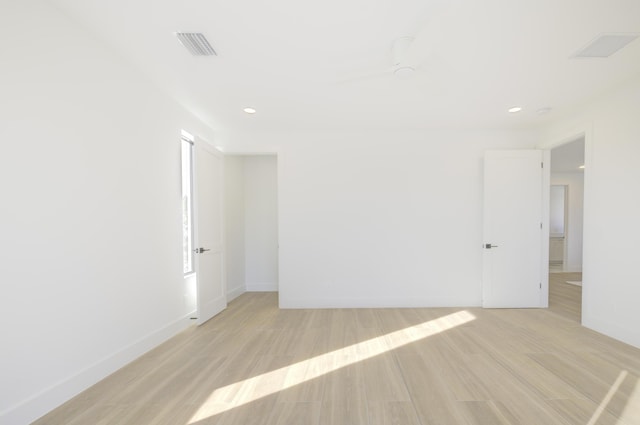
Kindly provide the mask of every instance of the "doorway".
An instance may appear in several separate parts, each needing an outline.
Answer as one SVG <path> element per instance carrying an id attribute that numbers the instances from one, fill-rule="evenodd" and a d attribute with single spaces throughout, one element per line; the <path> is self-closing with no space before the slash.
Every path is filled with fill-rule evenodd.
<path id="1" fill-rule="evenodd" d="M 547 299 L 546 290 L 546 277 L 543 260 L 546 235 L 543 229 L 546 190 L 548 186 L 544 164 L 549 162 L 549 151 L 533 150 L 490 150 L 485 152 L 484 164 L 483 227 L 483 281 L 482 308 L 535 308 L 545 306 Z"/>
<path id="2" fill-rule="evenodd" d="M 582 291 L 582 271 L 584 182 L 585 146 L 585 138 L 583 136 L 551 149 L 550 204 L 549 271 L 549 309 L 570 319 L 581 322 Z"/>
<path id="3" fill-rule="evenodd" d="M 274 292 L 278 290 L 278 172 L 278 159 L 275 154 L 235 155 L 226 154 L 225 159 L 225 216 L 227 287 L 227 297 L 229 301 L 246 292 Z"/>

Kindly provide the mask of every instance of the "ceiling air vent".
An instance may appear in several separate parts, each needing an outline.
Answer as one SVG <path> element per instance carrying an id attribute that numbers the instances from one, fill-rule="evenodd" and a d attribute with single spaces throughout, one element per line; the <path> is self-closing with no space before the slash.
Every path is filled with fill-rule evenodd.
<path id="1" fill-rule="evenodd" d="M 623 48 L 628 44 L 635 40 L 640 35 L 636 34 L 626 34 L 603 34 L 591 42 L 585 47 L 572 56 L 576 58 L 607 58 Z"/>
<path id="2" fill-rule="evenodd" d="M 175 33 L 177 37 L 181 43 L 192 55 L 197 56 L 217 56 L 217 54 L 205 37 L 202 33 L 188 33 L 179 32 Z"/>

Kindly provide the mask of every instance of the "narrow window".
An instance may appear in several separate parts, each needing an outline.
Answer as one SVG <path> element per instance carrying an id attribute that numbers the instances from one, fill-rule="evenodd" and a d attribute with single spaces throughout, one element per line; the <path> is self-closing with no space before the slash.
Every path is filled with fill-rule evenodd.
<path id="1" fill-rule="evenodd" d="M 183 241 L 183 270 L 184 274 L 194 273 L 193 248 L 193 239 L 194 234 L 193 229 L 193 137 L 184 131 L 182 131 L 181 145 L 182 183 L 182 219 Z"/>

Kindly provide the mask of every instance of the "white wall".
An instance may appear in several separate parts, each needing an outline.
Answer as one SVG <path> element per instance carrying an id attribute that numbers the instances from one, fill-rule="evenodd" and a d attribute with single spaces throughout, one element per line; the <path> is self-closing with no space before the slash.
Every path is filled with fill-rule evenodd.
<path id="1" fill-rule="evenodd" d="M 277 156 L 271 155 L 243 156 L 244 166 L 245 244 L 245 270 L 246 286 L 248 291 L 278 291 L 278 203 Z"/>
<path id="2" fill-rule="evenodd" d="M 180 190 L 180 129 L 209 137 L 202 125 L 86 32 L 43 1 L 3 2 L 0 18 L 0 141 L 0 181 L 3 206 L 0 210 L 0 282 L 0 333 L 2 340 L 0 371 L 0 423 L 26 424 L 184 328 L 189 323 L 182 272 Z"/>
<path id="3" fill-rule="evenodd" d="M 640 310 L 637 305 L 640 298 L 640 273 L 637 241 L 640 240 L 640 198 L 637 194 L 637 184 L 640 180 L 640 168 L 637 163 L 640 156 L 640 77 L 619 87 L 557 123 L 548 129 L 543 146 L 551 146 L 585 132 L 586 136 L 585 154 L 584 201 L 583 309 L 582 323 L 586 326 L 636 346 L 640 348 Z"/>
<path id="4" fill-rule="evenodd" d="M 224 197 L 225 221 L 225 228 L 227 292 L 227 301 L 230 301 L 246 291 L 245 265 L 245 194 L 244 159 L 240 156 L 225 156 L 224 167 L 225 193 Z"/>
<path id="5" fill-rule="evenodd" d="M 279 185 L 280 305 L 285 308 L 324 307 L 425 306 L 476 306 L 481 304 L 482 186 L 482 160 L 485 149 L 528 148 L 534 146 L 534 137 L 528 133 L 477 131 L 427 131 L 399 133 L 318 133 L 262 135 L 256 134 L 234 135 L 233 141 L 237 149 L 250 151 L 267 145 L 278 150 Z"/>
<path id="6" fill-rule="evenodd" d="M 565 233 L 566 261 L 563 265 L 563 270 L 569 272 L 578 272 L 582 271 L 583 244 L 583 217 L 584 183 L 584 175 L 581 173 L 551 173 L 551 185 L 563 185 L 567 187 L 567 223 L 565 223 Z"/>
<path id="7" fill-rule="evenodd" d="M 550 194 L 550 204 L 549 225 L 551 237 L 564 237 L 565 231 L 565 195 L 566 187 L 563 185 L 554 184 L 552 179 Z"/>

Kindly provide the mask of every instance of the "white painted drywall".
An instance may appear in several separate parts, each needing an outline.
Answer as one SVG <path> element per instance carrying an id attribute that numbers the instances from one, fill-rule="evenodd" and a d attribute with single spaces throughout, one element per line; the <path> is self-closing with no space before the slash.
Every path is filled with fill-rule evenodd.
<path id="1" fill-rule="evenodd" d="M 577 272 L 582 271 L 583 241 L 583 213 L 584 191 L 584 176 L 582 172 L 575 173 L 551 173 L 551 185 L 562 185 L 567 187 L 567 222 L 565 228 L 565 236 L 564 241 L 566 248 L 566 261 L 563 265 L 563 270 L 569 272 Z"/>
<path id="2" fill-rule="evenodd" d="M 569 140 L 582 132 L 586 132 L 584 190 L 584 211 L 583 296 L 582 323 L 586 326 L 640 348 L 640 311 L 637 306 L 640 295 L 640 273 L 637 241 L 640 240 L 640 198 L 636 192 L 636 182 L 640 182 L 640 168 L 637 163 L 640 156 L 640 77 L 618 87 L 548 128 L 542 146 L 550 147 L 564 140 Z"/>
<path id="3" fill-rule="evenodd" d="M 225 202 L 224 209 L 226 256 L 227 286 L 227 301 L 230 301 L 246 291 L 245 274 L 245 210 L 244 159 L 240 156 L 225 156 L 224 165 L 225 194 L 224 198 Z"/>
<path id="4" fill-rule="evenodd" d="M 182 268 L 180 189 L 180 130 L 184 128 L 197 136 L 211 137 L 204 126 L 91 35 L 44 1 L 3 2 L 0 18 L 0 121 L 0 181 L 3 206 L 0 210 L 0 280 L 3 284 L 0 299 L 0 334 L 2 338 L 0 369 L 0 423 L 26 424 L 189 325 Z"/>
<path id="5" fill-rule="evenodd" d="M 566 189 L 564 185 L 554 185 L 553 182 L 550 191 L 550 215 L 549 220 L 551 237 L 564 237 L 565 227 L 565 191 Z"/>
<path id="6" fill-rule="evenodd" d="M 278 291 L 278 198 L 277 157 L 273 155 L 253 155 L 243 157 L 244 164 L 245 248 L 245 269 L 246 287 L 248 291 Z"/>
<path id="7" fill-rule="evenodd" d="M 280 305 L 285 308 L 316 307 L 433 306 L 476 306 L 481 304 L 482 248 L 482 160 L 485 149 L 530 148 L 536 143 L 530 133 L 479 131 L 443 131 L 386 133 L 310 133 L 234 135 L 233 140 L 237 149 L 250 151 L 267 145 L 278 148 L 280 261 L 279 278 Z"/>

